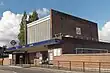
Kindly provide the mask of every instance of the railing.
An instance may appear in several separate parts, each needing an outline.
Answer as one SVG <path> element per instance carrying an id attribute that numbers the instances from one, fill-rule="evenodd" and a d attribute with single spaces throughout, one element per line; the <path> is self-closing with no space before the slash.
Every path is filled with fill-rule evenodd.
<path id="1" fill-rule="evenodd" d="M 39 64 L 36 60 L 36 63 L 34 64 L 22 64 L 23 67 L 30 67 L 35 66 L 39 67 L 48 68 L 60 69 L 73 71 L 77 71 L 89 73 L 89 72 L 92 73 L 90 72 L 97 73 L 110 73 L 110 62 L 94 62 L 80 61 L 53 61 L 53 65 L 47 64 Z"/>
<path id="2" fill-rule="evenodd" d="M 103 72 L 107 72 L 110 73 L 110 62 L 91 62 L 77 61 L 57 61 L 57 65 L 56 63 L 54 64 L 58 66 L 58 69 L 66 69 L 71 70 L 84 71 L 82 72 L 88 71 L 99 72 L 99 73 Z"/>
<path id="3" fill-rule="evenodd" d="M 54 65 L 50 65 L 46 64 L 39 65 L 35 64 L 35 66 L 37 66 L 49 68 L 53 68 L 66 70 L 75 71 L 88 72 L 94 72 L 103 73 L 107 72 L 105 73 L 110 73 L 110 62 L 92 62 L 78 61 L 54 61 Z"/>

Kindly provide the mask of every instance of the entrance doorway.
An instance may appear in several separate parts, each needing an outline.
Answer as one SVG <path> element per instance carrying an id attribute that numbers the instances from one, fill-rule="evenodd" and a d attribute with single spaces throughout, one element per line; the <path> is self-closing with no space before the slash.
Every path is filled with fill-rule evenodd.
<path id="1" fill-rule="evenodd" d="M 42 56 L 42 64 L 48 64 L 48 51 L 43 51 L 41 52 Z"/>
<path id="2" fill-rule="evenodd" d="M 20 54 L 16 54 L 16 64 L 24 64 L 25 62 L 25 55 L 22 53 L 18 53 Z"/>
<path id="3" fill-rule="evenodd" d="M 16 56 L 15 60 L 15 64 L 28 64 L 29 62 L 29 54 L 27 53 L 16 53 L 15 56 Z"/>

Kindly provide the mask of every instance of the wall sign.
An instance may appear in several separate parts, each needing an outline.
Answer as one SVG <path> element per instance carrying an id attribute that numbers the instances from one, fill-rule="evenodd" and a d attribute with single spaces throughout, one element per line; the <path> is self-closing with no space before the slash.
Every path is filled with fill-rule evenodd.
<path id="1" fill-rule="evenodd" d="M 18 43 L 14 40 L 13 40 L 9 43 L 14 46 L 15 45 Z"/>
<path id="2" fill-rule="evenodd" d="M 81 35 L 81 28 L 77 27 L 76 28 L 76 34 Z"/>
<path id="3" fill-rule="evenodd" d="M 12 59 L 12 54 L 9 54 L 9 59 Z"/>

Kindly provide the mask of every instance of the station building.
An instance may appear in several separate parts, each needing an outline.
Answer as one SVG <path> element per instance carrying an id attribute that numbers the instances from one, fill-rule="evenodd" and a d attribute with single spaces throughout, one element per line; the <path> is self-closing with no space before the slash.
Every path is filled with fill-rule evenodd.
<path id="1" fill-rule="evenodd" d="M 21 62 L 20 59 L 21 57 L 22 59 L 22 63 L 27 64 L 31 63 L 33 64 L 35 60 L 39 61 L 40 62 L 45 63 L 47 59 L 48 63 L 52 63 L 54 59 L 55 56 L 60 56 L 63 54 L 77 54 L 94 53 L 109 53 L 110 51 L 110 43 L 100 42 L 98 36 L 98 30 L 97 23 L 84 19 L 74 16 L 58 11 L 51 9 L 50 12 L 51 13 L 47 16 L 35 21 L 28 24 L 27 25 L 27 45 L 21 46 L 19 46 L 8 48 L 8 51 L 12 52 L 13 56 L 12 54 L 13 58 L 12 59 L 13 63 L 18 64 Z"/>

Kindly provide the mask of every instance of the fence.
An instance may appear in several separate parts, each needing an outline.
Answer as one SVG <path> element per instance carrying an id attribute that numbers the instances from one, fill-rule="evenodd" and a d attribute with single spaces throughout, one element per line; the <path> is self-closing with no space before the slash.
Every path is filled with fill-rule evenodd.
<path id="1" fill-rule="evenodd" d="M 103 72 L 107 72 L 110 73 L 110 62 L 91 62 L 77 61 L 58 61 L 54 62 L 54 65 L 58 67 L 58 69 L 64 69 L 71 70 L 84 71 L 82 72 L 88 71 L 99 72 L 99 73 Z"/>
<path id="2" fill-rule="evenodd" d="M 103 73 L 107 72 L 105 73 L 110 73 L 110 62 L 92 62 L 78 61 L 54 61 L 54 65 L 50 65 L 46 64 L 39 65 L 35 64 L 35 66 L 37 66 L 49 68 L 53 68 L 66 70 L 75 71 L 89 72 L 94 72 Z"/>
<path id="3" fill-rule="evenodd" d="M 93 62 L 79 61 L 53 61 L 53 65 L 45 64 L 38 64 L 37 62 L 34 64 L 22 64 L 23 67 L 31 67 L 29 66 L 33 67 L 31 66 L 37 66 L 47 68 L 61 69 L 65 70 L 76 71 L 87 72 L 85 73 L 89 72 L 87 73 L 91 72 L 95 73 L 93 72 L 97 73 L 95 72 L 100 73 L 110 73 L 110 62 Z"/>

